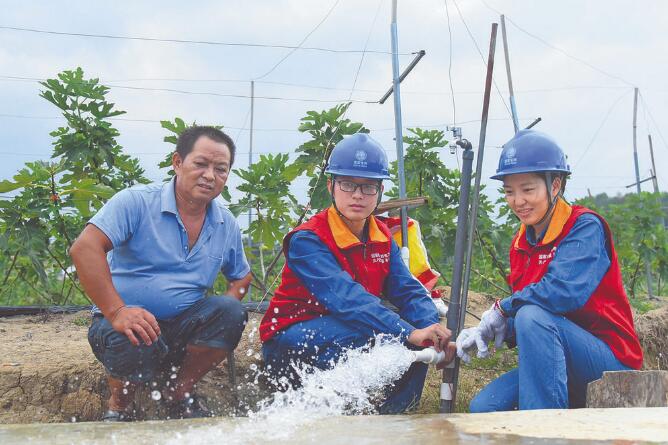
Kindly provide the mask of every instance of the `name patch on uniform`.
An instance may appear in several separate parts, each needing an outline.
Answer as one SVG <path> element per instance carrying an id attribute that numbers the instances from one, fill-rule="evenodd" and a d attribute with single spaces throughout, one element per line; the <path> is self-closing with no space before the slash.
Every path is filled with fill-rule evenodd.
<path id="1" fill-rule="evenodd" d="M 372 260 L 372 263 L 382 263 L 380 264 L 388 263 L 389 261 L 390 254 L 388 253 L 382 253 L 384 254 L 378 253 L 372 253 L 370 256 Z"/>
<path id="2" fill-rule="evenodd" d="M 538 265 L 542 265 L 546 263 L 552 259 L 553 258 L 556 251 L 556 246 L 551 249 L 549 253 L 541 254 L 538 255 Z"/>

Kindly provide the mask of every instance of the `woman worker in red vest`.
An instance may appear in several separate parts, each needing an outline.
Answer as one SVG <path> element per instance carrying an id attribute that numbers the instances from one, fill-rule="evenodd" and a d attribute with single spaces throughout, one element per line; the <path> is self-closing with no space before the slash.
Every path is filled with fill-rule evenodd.
<path id="1" fill-rule="evenodd" d="M 603 218 L 587 208 L 566 203 L 562 196 L 570 170 L 563 152 L 553 139 L 542 133 L 531 130 L 521 130 L 504 146 L 496 175 L 491 178 L 501 180 L 508 205 L 522 223 L 510 247 L 510 272 L 508 280 L 513 292 L 509 297 L 499 300 L 484 314 L 479 326 L 463 330 L 457 339 L 457 354 L 467 362 L 469 358 L 467 351 L 477 345 L 479 358 L 489 355 L 487 346 L 492 340 L 497 348 L 505 341 L 518 346 L 519 366 L 491 382 L 471 401 L 470 412 L 580 407 L 584 406 L 587 384 L 601 377 L 604 371 L 639 369 L 642 363 L 642 351 L 634 329 L 631 310 L 624 288 L 610 228 Z"/>
<path id="2" fill-rule="evenodd" d="M 284 240 L 286 263 L 279 286 L 260 325 L 260 331 L 266 368 L 277 380 L 286 379 L 293 385 L 300 384 L 289 363 L 304 363 L 324 370 L 332 367 L 345 349 L 361 347 L 370 343 L 379 334 L 388 334 L 416 348 L 430 341 L 438 351 L 448 346 L 451 332 L 440 325 L 437 311 L 426 289 L 413 277 L 401 258 L 399 249 L 387 227 L 373 216 L 383 191 L 382 180 L 389 179 L 387 158 L 381 146 L 366 134 L 359 133 L 344 139 L 333 148 L 325 174 L 331 175 L 327 184 L 332 200 L 332 205 L 289 233 Z M 393 385 L 379 411 L 383 413 L 399 413 L 415 407 L 420 399 L 427 369 L 426 364 L 416 363 Z M 397 314 L 382 304 L 384 297 L 400 310 Z M 452 342 L 449 356 L 454 357 L 455 350 Z"/>

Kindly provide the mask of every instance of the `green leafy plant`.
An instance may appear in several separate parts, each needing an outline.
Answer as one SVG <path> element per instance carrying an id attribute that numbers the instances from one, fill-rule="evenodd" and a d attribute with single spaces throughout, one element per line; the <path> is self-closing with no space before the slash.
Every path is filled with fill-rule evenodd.
<path id="1" fill-rule="evenodd" d="M 45 88 L 39 95 L 58 107 L 66 121 L 65 125 L 50 133 L 53 138 L 52 162 L 41 161 L 29 162 L 10 180 L 0 181 L 0 193 L 15 193 L 11 199 L 0 202 L 0 247 L 4 254 L 0 266 L 4 273 L 0 286 L 0 299 L 9 302 L 64 304 L 71 301 L 85 301 L 85 297 L 79 286 L 67 252 L 73 240 L 83 228 L 85 221 L 117 191 L 135 184 L 148 182 L 136 159 L 124 154 L 116 139 L 119 133 L 108 120 L 125 112 L 114 109 L 114 104 L 106 101 L 107 87 L 100 85 L 97 79 L 85 79 L 81 68 L 71 71 L 64 71 L 55 78 L 40 83 Z"/>
<path id="2" fill-rule="evenodd" d="M 306 116 L 301 119 L 301 123 L 298 128 L 300 132 L 309 134 L 311 138 L 295 150 L 299 155 L 289 169 L 289 174 L 297 176 L 303 174 L 310 178 L 308 195 L 310 199 L 307 211 L 311 209 L 318 210 L 328 207 L 330 203 L 330 197 L 327 191 L 324 173 L 332 148 L 346 136 L 358 133 L 369 133 L 362 123 L 352 121 L 344 116 L 351 103 L 337 105 L 330 109 L 319 112 L 313 111 L 308 111 Z"/>
<path id="3" fill-rule="evenodd" d="M 230 209 L 235 215 L 252 210 L 256 217 L 245 231 L 258 248 L 262 277 L 262 283 L 266 287 L 269 276 L 268 271 L 264 264 L 264 256 L 266 251 L 275 252 L 275 247 L 281 243 L 284 236 L 295 223 L 291 216 L 297 208 L 297 201 L 289 189 L 297 174 L 295 170 L 288 167 L 288 154 L 268 155 L 260 155 L 259 160 L 247 169 L 235 169 L 234 171 L 243 181 L 236 189 L 244 194 L 239 201 L 230 205 Z"/>

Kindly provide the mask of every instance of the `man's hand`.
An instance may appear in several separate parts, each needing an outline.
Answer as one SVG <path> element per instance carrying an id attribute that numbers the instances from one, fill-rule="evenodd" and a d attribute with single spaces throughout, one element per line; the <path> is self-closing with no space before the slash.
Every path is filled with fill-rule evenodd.
<path id="1" fill-rule="evenodd" d="M 134 346 L 139 346 L 140 343 L 135 334 L 136 333 L 147 346 L 152 344 L 157 339 L 160 334 L 160 328 L 158 322 L 152 314 L 144 309 L 140 308 L 121 306 L 114 314 L 111 320 L 111 324 L 115 331 L 125 334 Z"/>
<path id="2" fill-rule="evenodd" d="M 445 350 L 445 357 L 443 361 L 439 362 L 436 366 L 436 370 L 441 370 L 454 360 L 457 353 L 457 350 L 455 342 L 449 342 Z"/>
<path id="3" fill-rule="evenodd" d="M 437 323 L 422 329 L 415 329 L 408 337 L 408 342 L 416 346 L 425 346 L 425 342 L 430 341 L 433 345 L 438 353 L 446 348 L 451 337 L 452 336 L 451 331 Z"/>

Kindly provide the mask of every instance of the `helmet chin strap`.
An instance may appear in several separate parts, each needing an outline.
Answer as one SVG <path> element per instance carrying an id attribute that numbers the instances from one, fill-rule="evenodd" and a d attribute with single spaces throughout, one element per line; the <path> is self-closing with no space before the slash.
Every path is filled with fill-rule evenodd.
<path id="1" fill-rule="evenodd" d="M 562 196 L 562 190 L 560 190 L 554 198 L 551 198 L 552 183 L 554 179 L 552 173 L 546 171 L 545 176 L 545 181 L 547 189 L 548 208 L 544 216 L 535 224 L 533 226 L 539 225 L 551 218 L 559 198 Z M 538 236 L 538 234 L 535 235 Z"/>

